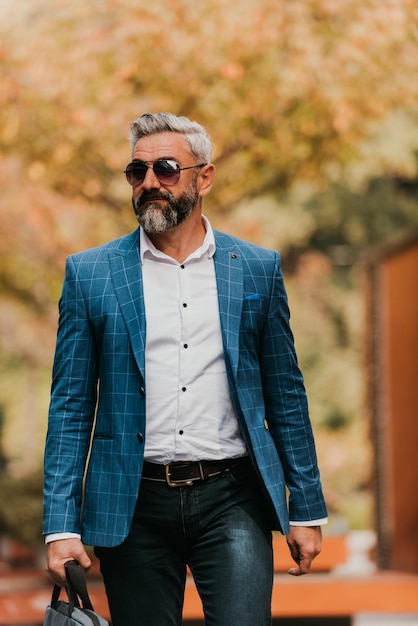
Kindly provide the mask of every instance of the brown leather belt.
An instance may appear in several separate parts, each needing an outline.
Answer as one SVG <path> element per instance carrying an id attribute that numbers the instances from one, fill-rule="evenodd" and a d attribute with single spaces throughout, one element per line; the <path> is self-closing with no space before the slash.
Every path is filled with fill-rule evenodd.
<path id="1" fill-rule="evenodd" d="M 143 467 L 142 478 L 153 481 L 165 483 L 171 487 L 179 487 L 190 486 L 197 482 L 205 481 L 209 478 L 220 475 L 235 467 L 244 463 L 248 463 L 248 457 L 241 457 L 239 458 L 222 460 L 189 462 L 186 461 L 174 462 L 167 465 L 161 465 L 145 461 Z"/>

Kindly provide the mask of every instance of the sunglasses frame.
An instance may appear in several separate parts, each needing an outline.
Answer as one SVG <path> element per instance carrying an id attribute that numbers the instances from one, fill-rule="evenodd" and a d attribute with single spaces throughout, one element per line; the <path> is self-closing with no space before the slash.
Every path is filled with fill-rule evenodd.
<path id="1" fill-rule="evenodd" d="M 204 167 L 207 163 L 196 164 L 196 165 L 185 167 L 180 167 L 178 163 L 173 159 L 165 159 L 161 158 L 154 161 L 133 161 L 127 165 L 124 171 L 128 183 L 133 187 L 139 186 L 144 182 L 148 169 L 152 169 L 155 176 L 160 183 L 165 186 L 171 186 L 176 184 L 179 180 L 182 171 L 197 168 Z M 175 164 L 177 167 L 171 172 L 161 173 L 159 174 L 154 167 L 163 162 L 169 164 Z M 143 177 L 140 181 L 135 174 L 135 170 L 143 172 Z M 166 175 L 174 177 L 172 181 L 163 180 Z M 134 182 L 135 178 L 138 182 Z M 132 178 L 132 181 L 128 178 Z"/>

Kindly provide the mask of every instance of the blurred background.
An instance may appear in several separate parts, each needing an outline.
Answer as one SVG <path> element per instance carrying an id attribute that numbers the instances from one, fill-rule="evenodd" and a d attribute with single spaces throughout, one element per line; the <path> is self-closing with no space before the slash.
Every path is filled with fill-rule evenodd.
<path id="1" fill-rule="evenodd" d="M 66 255 L 127 233 L 137 227 L 123 170 L 130 159 L 128 136 L 130 121 L 145 112 L 168 111 L 194 119 L 206 127 L 215 143 L 216 184 L 203 209 L 215 228 L 281 251 L 299 360 L 305 376 L 325 491 L 330 511 L 329 534 L 374 529 L 376 516 L 375 451 L 368 385 L 370 370 L 366 348 L 371 329 L 367 319 L 367 262 L 381 246 L 412 239 L 418 228 L 418 11 L 416 0 L 240 0 L 239 4 L 224 0 L 0 0 L 0 450 L 0 534 L 41 555 L 41 471 L 59 298 Z M 417 287 L 416 263 L 410 270 L 411 290 Z"/>

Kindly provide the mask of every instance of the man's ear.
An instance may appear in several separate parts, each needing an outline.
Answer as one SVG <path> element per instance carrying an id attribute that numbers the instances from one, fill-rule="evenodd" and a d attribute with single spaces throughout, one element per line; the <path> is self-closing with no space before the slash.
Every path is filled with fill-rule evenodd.
<path id="1" fill-rule="evenodd" d="M 215 166 L 211 163 L 203 167 L 202 167 L 198 177 L 198 191 L 199 197 L 203 197 L 207 195 L 211 190 L 215 175 Z"/>

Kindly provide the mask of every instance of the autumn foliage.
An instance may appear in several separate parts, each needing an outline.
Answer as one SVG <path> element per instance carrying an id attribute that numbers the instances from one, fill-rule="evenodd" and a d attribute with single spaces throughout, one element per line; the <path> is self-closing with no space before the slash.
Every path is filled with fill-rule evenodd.
<path id="1" fill-rule="evenodd" d="M 3 0 L 0 9 L 0 188 L 1 233 L 0 242 L 0 358 L 2 371 L 9 375 L 11 360 L 22 368 L 48 368 L 52 357 L 58 301 L 65 258 L 70 253 L 123 234 L 136 226 L 130 209 L 130 191 L 122 172 L 130 157 L 127 135 L 130 121 L 144 112 L 166 110 L 191 117 L 206 126 L 215 144 L 216 186 L 205 207 L 215 226 L 283 251 L 294 276 L 290 291 L 296 302 L 298 289 L 307 289 L 312 298 L 312 312 L 331 334 L 329 350 L 345 350 L 360 331 L 360 321 L 351 321 L 349 308 L 358 304 L 358 293 L 336 287 L 342 310 L 323 314 L 326 298 L 333 300 L 334 258 L 328 254 L 328 242 L 351 246 L 362 227 L 366 235 L 356 247 L 365 247 L 370 236 L 363 226 L 367 216 L 356 213 L 341 242 L 333 240 L 347 216 L 347 185 L 354 185 L 350 197 L 363 197 L 371 180 L 395 176 L 416 180 L 418 76 L 418 6 L 415 0 L 243 0 L 237 3 L 226 0 L 146 0 Z M 323 360 L 317 340 L 305 347 L 303 339 L 302 361 Z M 415 203 L 406 201 L 399 228 L 414 224 Z M 3 390 L 6 413 L 16 411 L 16 402 Z M 392 217 L 378 237 L 385 237 L 393 227 Z M 387 148 L 385 127 L 393 141 Z M 351 345 L 348 360 L 357 358 Z M 344 422 L 337 406 L 333 415 Z M 301 315 L 298 324 L 311 326 Z M 312 400 L 321 412 L 321 401 Z M 344 334 L 345 347 L 338 344 Z"/>

